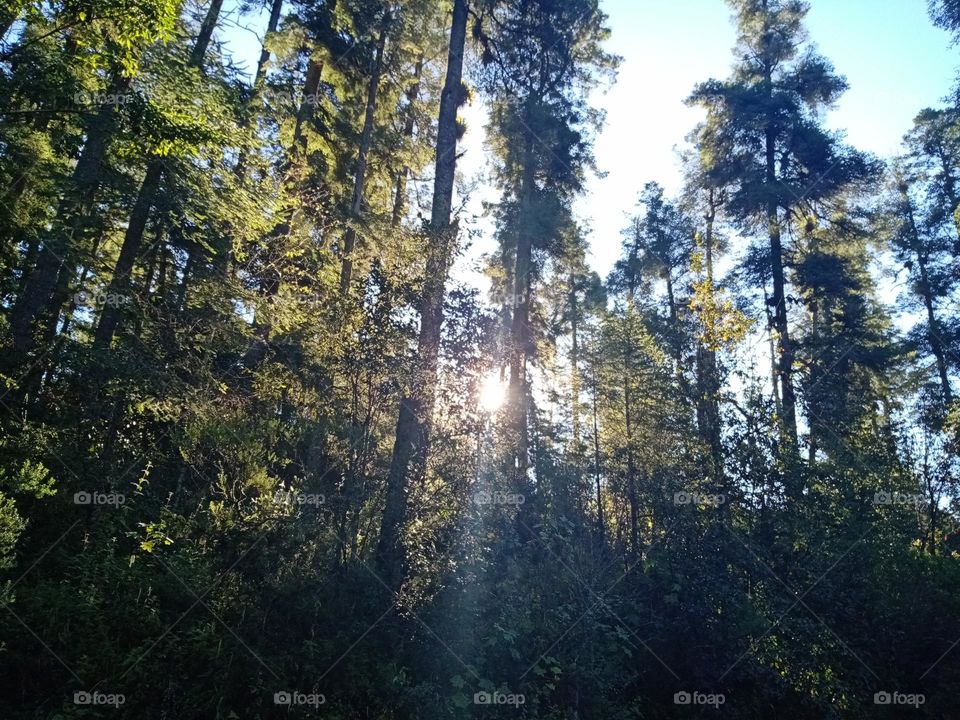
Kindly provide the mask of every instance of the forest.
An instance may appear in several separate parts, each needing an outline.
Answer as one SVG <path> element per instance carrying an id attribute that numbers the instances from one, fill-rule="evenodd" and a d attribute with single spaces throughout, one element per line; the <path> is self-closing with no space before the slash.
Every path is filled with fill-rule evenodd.
<path id="1" fill-rule="evenodd" d="M 864 151 L 824 120 L 851 86 L 809 32 L 810 6 L 838 0 L 699 0 L 723 8 L 736 39 L 727 63 L 682 92 L 699 119 L 675 157 L 684 185 L 674 193 L 657 176 L 636 188 L 617 237 L 598 237 L 581 211 L 592 178 L 602 174 L 595 148 L 622 60 L 608 45 L 618 29 L 597 0 L 0 0 L 0 719 L 186 720 L 531 718 L 553 720 L 960 718 L 960 397 L 960 83 L 935 106 L 909 108 L 915 120 L 889 158 Z M 920 5 L 926 22 L 960 43 L 960 0 L 899 0 Z M 477 192 L 464 168 L 469 132 L 488 161 L 481 227 L 467 207 Z M 590 255 L 599 242 L 619 253 L 611 272 L 599 272 Z M 480 246 L 479 284 L 457 269 Z M 236 49 L 237 26 L 251 27 L 252 58 Z M 636 133 L 648 111 L 638 99 Z"/>

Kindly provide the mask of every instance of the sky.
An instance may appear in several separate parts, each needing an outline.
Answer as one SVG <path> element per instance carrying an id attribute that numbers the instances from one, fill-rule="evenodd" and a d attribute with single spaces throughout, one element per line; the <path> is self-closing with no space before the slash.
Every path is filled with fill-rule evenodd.
<path id="1" fill-rule="evenodd" d="M 710 78 L 726 78 L 730 69 L 735 35 L 727 5 L 723 0 L 600 0 L 612 32 L 606 50 L 623 57 L 616 82 L 608 90 L 595 92 L 590 102 L 608 113 L 605 125 L 595 140 L 595 156 L 603 177 L 592 177 L 576 207 L 578 218 L 590 229 L 591 265 L 604 277 L 619 255 L 620 234 L 645 182 L 656 180 L 671 194 L 679 191 L 681 180 L 677 153 L 700 118 L 700 111 L 685 106 L 684 101 L 696 84 Z M 811 39 L 849 83 L 850 89 L 824 119 L 829 128 L 846 131 L 847 140 L 856 147 L 885 158 L 895 154 L 915 115 L 924 107 L 936 106 L 950 90 L 960 64 L 960 48 L 951 47 L 949 35 L 931 25 L 926 12 L 926 0 L 811 0 L 806 23 Z M 490 219 L 483 217 L 483 202 L 497 200 L 497 190 L 485 182 L 484 109 L 479 99 L 463 113 L 468 125 L 459 172 L 471 190 L 465 209 L 480 237 L 474 239 L 456 264 L 453 278 L 483 287 L 487 285 L 477 270 L 480 256 L 494 249 Z M 265 16 L 243 18 L 242 23 L 255 32 L 232 26 L 221 33 L 237 57 L 255 61 Z"/>
<path id="2" fill-rule="evenodd" d="M 591 265 L 604 277 L 620 252 L 620 234 L 645 182 L 656 180 L 671 194 L 680 190 L 681 176 L 677 153 L 703 114 L 683 102 L 696 84 L 712 77 L 722 79 L 729 75 L 736 35 L 724 0 L 600 0 L 612 33 L 606 49 L 623 58 L 614 87 L 593 95 L 592 104 L 607 111 L 607 120 L 595 143 L 596 162 L 604 177 L 592 177 L 576 208 L 579 219 L 590 228 Z M 960 62 L 960 48 L 951 48 L 949 36 L 929 23 L 925 0 L 812 0 L 806 23 L 811 40 L 849 82 L 850 89 L 824 119 L 828 127 L 846 132 L 847 140 L 856 147 L 885 158 L 894 155 L 920 109 L 937 105 L 950 90 Z M 480 171 L 483 165 L 482 108 L 472 107 L 466 113 L 469 125 L 463 168 L 467 175 Z M 460 263 L 460 271 L 468 275 L 477 255 L 492 250 L 488 223 L 481 223 L 488 233 Z M 477 201 L 469 206 L 479 213 Z M 493 192 L 486 199 L 497 199 Z"/>

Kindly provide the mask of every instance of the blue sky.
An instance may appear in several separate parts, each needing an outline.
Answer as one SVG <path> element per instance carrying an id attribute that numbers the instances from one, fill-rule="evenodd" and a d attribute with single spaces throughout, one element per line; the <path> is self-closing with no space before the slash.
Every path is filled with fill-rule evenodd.
<path id="1" fill-rule="evenodd" d="M 592 179 L 577 206 L 578 216 L 591 228 L 592 264 L 603 276 L 619 255 L 620 231 L 645 182 L 656 179 L 672 193 L 679 189 L 680 175 L 676 152 L 700 117 L 698 110 L 685 107 L 683 101 L 698 81 L 728 76 L 735 37 L 727 4 L 722 0 L 600 0 L 613 32 L 607 49 L 623 57 L 617 81 L 608 91 L 594 95 L 593 104 L 607 110 L 607 122 L 597 139 L 595 149 L 599 167 L 607 176 Z M 926 12 L 926 0 L 811 0 L 807 24 L 812 41 L 848 80 L 851 88 L 824 120 L 829 127 L 845 131 L 850 144 L 886 158 L 897 152 L 902 137 L 920 109 L 937 104 L 951 88 L 960 60 L 960 49 L 950 47 L 949 35 L 931 25 Z M 482 216 L 482 200 L 497 200 L 497 190 L 484 183 L 483 108 L 478 101 L 464 112 L 468 127 L 460 169 L 464 179 L 474 186 L 467 207 L 472 215 Z M 479 256 L 493 249 L 489 221 L 478 216 L 474 226 L 482 233 L 456 265 L 455 277 L 484 286 L 475 270 Z M 239 60 L 252 67 L 260 47 L 255 34 L 233 26 L 222 33 Z M 266 19 L 263 13 L 258 17 L 245 16 L 241 23 L 261 35 Z"/>
<path id="2" fill-rule="evenodd" d="M 603 274 L 611 267 L 619 252 L 619 232 L 645 181 L 657 180 L 671 192 L 678 191 L 681 179 L 675 151 L 701 117 L 699 111 L 684 106 L 683 101 L 696 83 L 712 77 L 723 78 L 729 74 L 735 35 L 726 3 L 721 0 L 600 0 L 612 30 L 608 49 L 624 57 L 616 84 L 607 94 L 595 96 L 595 104 L 608 110 L 607 124 L 595 143 L 598 166 L 609 174 L 590 183 L 588 195 L 578 205 L 579 214 L 594 228 L 591 238 L 594 267 Z M 951 88 L 960 53 L 949 45 L 949 35 L 931 25 L 926 12 L 926 0 L 812 0 L 807 23 L 811 40 L 849 81 L 850 89 L 825 120 L 829 127 L 846 131 L 849 143 L 884 157 L 894 154 L 920 108 L 937 104 Z"/>

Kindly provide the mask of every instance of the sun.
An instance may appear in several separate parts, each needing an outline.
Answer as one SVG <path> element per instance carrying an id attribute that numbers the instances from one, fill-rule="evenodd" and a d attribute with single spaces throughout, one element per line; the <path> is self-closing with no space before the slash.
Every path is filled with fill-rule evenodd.
<path id="1" fill-rule="evenodd" d="M 487 412 L 492 413 L 498 410 L 504 403 L 506 396 L 506 384 L 501 380 L 499 372 L 495 371 L 487 375 L 481 382 L 478 395 L 478 401 L 481 408 Z"/>

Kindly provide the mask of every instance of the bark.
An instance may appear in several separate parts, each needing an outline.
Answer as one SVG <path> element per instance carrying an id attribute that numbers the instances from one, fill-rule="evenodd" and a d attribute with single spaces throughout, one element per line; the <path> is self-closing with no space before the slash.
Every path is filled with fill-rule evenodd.
<path id="1" fill-rule="evenodd" d="M 811 467 L 815 464 L 820 445 L 820 434 L 817 420 L 811 417 L 809 421 L 808 463 Z M 812 303 L 811 314 L 811 333 L 815 335 L 817 331 L 820 315 L 815 299 Z M 810 386 L 815 387 L 820 381 L 822 374 L 817 367 L 810 368 Z"/>
<path id="2" fill-rule="evenodd" d="M 766 210 L 771 258 L 771 270 L 773 289 L 772 301 L 774 306 L 773 327 L 776 334 L 776 345 L 775 372 L 780 387 L 781 411 L 779 415 L 781 444 L 788 464 L 787 494 L 798 496 L 801 491 L 795 471 L 798 458 L 796 397 L 792 379 L 794 359 L 794 351 L 790 340 L 786 300 L 779 202 L 775 189 L 777 185 L 776 156 L 776 117 L 767 117 L 765 137 L 765 175 L 767 199 Z M 773 106 L 773 91 L 772 70 L 769 63 L 766 68 L 764 86 L 768 103 Z"/>
<path id="3" fill-rule="evenodd" d="M 716 352 L 702 345 L 698 347 L 697 357 L 699 389 L 698 394 L 698 425 L 701 439 L 709 449 L 712 467 L 711 477 L 717 485 L 722 485 L 723 465 L 719 400 L 720 386 Z M 714 286 L 713 249 L 713 232 L 717 205 L 715 201 L 713 189 L 709 196 L 709 209 L 705 217 L 706 222 L 704 242 L 704 249 L 707 281 L 712 291 Z"/>
<path id="4" fill-rule="evenodd" d="M 407 514 L 407 493 L 411 476 L 419 478 L 425 470 L 433 410 L 446 278 L 456 245 L 456 228 L 451 222 L 454 181 L 456 169 L 457 113 L 460 101 L 468 11 L 467 0 L 455 0 L 454 4 L 445 80 L 441 98 L 438 121 L 434 187 L 429 235 L 428 255 L 424 285 L 420 302 L 421 327 L 418 342 L 418 368 L 412 393 L 401 401 L 387 485 L 387 495 L 376 555 L 376 565 L 385 582 L 395 588 L 402 584 L 405 574 L 402 534 Z"/>
<path id="5" fill-rule="evenodd" d="M 942 333 L 935 309 L 933 293 L 928 272 L 928 259 L 923 247 L 916 221 L 912 203 L 906 191 L 902 189 L 901 194 L 905 206 L 912 248 L 915 254 L 920 275 L 919 289 L 927 317 L 927 334 L 931 349 L 935 358 L 945 404 L 949 405 L 952 401 L 952 393 L 947 366 L 945 349 L 942 340 Z"/>
<path id="6" fill-rule="evenodd" d="M 596 492 L 598 535 L 601 545 L 604 541 L 605 531 L 604 515 L 601 488 L 601 458 L 597 412 L 597 383 L 594 375 L 593 385 L 592 410 L 593 432 L 594 470 Z"/>
<path id="7" fill-rule="evenodd" d="M 770 360 L 771 385 L 775 411 L 778 417 L 782 417 L 783 412 L 777 369 L 777 356 L 776 345 L 772 331 L 768 337 L 768 341 Z M 766 311 L 768 329 L 773 327 L 773 320 L 768 307 Z"/>
<path id="8" fill-rule="evenodd" d="M 213 33 L 219 20 L 219 16 L 223 5 L 223 0 L 212 0 L 211 4 L 207 11 L 197 37 L 188 62 L 190 66 L 202 69 L 204 58 L 211 42 Z"/>
<path id="9" fill-rule="evenodd" d="M 144 234 L 151 211 L 155 204 L 166 168 L 164 160 L 154 157 L 149 163 L 130 216 L 119 256 L 108 287 L 108 295 L 127 297 L 130 275 L 141 253 Z M 207 12 L 190 56 L 188 65 L 202 70 L 203 62 L 221 11 L 223 0 L 213 0 Z M 94 349 L 108 349 L 122 317 L 121 306 L 106 304 L 102 310 L 95 333 Z"/>
<path id="10" fill-rule="evenodd" d="M 948 406 L 952 401 L 952 391 L 950 386 L 945 353 L 943 346 L 940 325 L 936 316 L 928 272 L 925 260 L 918 258 L 918 265 L 921 275 L 921 292 L 927 317 L 928 329 L 928 338 L 937 363 L 938 373 L 945 402 Z"/>
<path id="11" fill-rule="evenodd" d="M 266 73 L 267 66 L 271 54 L 266 45 L 267 39 L 277 30 L 284 0 L 273 0 L 270 14 L 264 38 L 264 43 L 261 50 L 252 84 L 251 96 L 245 109 L 245 114 L 242 120 L 241 127 L 245 129 L 249 127 L 253 120 L 253 112 L 259 99 Z M 239 154 L 235 171 L 236 177 L 243 180 L 246 174 L 246 165 L 249 152 L 249 148 L 244 145 Z"/>
<path id="12" fill-rule="evenodd" d="M 512 471 L 517 491 L 524 494 L 527 490 L 528 480 L 528 452 L 529 442 L 526 371 L 527 356 L 530 349 L 530 306 L 532 287 L 532 251 L 533 239 L 529 228 L 524 220 L 531 215 L 536 192 L 533 153 L 534 138 L 528 135 L 524 157 L 520 193 L 520 215 L 522 224 L 518 237 L 513 277 L 514 289 L 514 307 L 511 325 L 511 350 L 509 395 L 513 429 L 515 440 Z"/>
<path id="13" fill-rule="evenodd" d="M 292 195 L 299 178 L 301 166 L 307 155 L 308 145 L 307 129 L 312 121 L 323 74 L 324 64 L 311 58 L 308 63 L 304 81 L 303 94 L 298 108 L 292 141 L 287 151 L 285 185 L 286 195 Z M 252 330 L 255 338 L 244 358 L 244 365 L 249 368 L 258 365 L 266 354 L 271 327 L 258 313 L 254 318 Z M 282 212 L 281 219 L 265 239 L 268 257 L 272 255 L 272 249 L 275 239 L 288 236 L 291 230 L 295 209 L 291 206 Z M 262 279 L 259 289 L 259 295 L 267 301 L 274 296 L 279 288 L 279 279 L 272 271 L 267 271 L 266 277 Z"/>
<path id="14" fill-rule="evenodd" d="M 666 275 L 666 286 L 670 324 L 673 329 L 673 335 L 669 343 L 675 366 L 675 375 L 683 397 L 687 399 L 691 398 L 691 389 L 689 381 L 684 371 L 683 350 L 683 330 L 680 325 L 672 275 L 672 271 L 667 264 Z"/>
<path id="15" fill-rule="evenodd" d="M 23 284 L 23 288 L 11 312 L 11 324 L 12 346 L 6 365 L 14 369 L 23 365 L 36 347 L 38 325 L 56 326 L 57 317 L 49 317 L 49 310 L 58 286 L 62 270 L 69 272 L 80 252 L 80 245 L 90 220 L 91 207 L 100 184 L 103 163 L 109 142 L 113 135 L 117 118 L 115 106 L 103 105 L 86 129 L 86 140 L 69 182 L 68 189 L 60 200 L 52 232 L 43 243 L 35 265 Z M 130 87 L 130 78 L 117 75 L 110 86 L 109 94 L 122 94 Z"/>
<path id="16" fill-rule="evenodd" d="M 324 64 L 311 58 L 308 62 L 304 83 L 304 90 L 301 102 L 298 108 L 294 130 L 292 147 L 302 155 L 306 155 L 307 145 L 306 128 L 313 119 L 315 107 L 324 68 Z"/>
<path id="17" fill-rule="evenodd" d="M 383 66 L 383 59 L 387 36 L 387 31 L 385 27 L 380 32 L 367 93 L 367 100 L 356 164 L 350 210 L 351 225 L 347 229 L 343 240 L 340 282 L 340 294 L 343 298 L 348 294 L 353 274 L 353 256 L 357 238 L 354 223 L 358 221 L 363 211 L 368 156 L 372 143 L 377 99 Z"/>
<path id="18" fill-rule="evenodd" d="M 774 130 L 768 127 L 766 138 L 766 174 L 768 198 L 767 204 L 768 231 L 771 255 L 771 269 L 773 289 L 773 324 L 776 337 L 776 372 L 780 389 L 782 409 L 780 420 L 781 442 L 789 465 L 793 465 L 798 456 L 797 434 L 796 398 L 793 382 L 794 351 L 790 340 L 785 289 L 785 277 L 778 202 L 773 193 L 776 182 Z M 788 490 L 795 497 L 800 491 L 795 477 L 791 477 Z"/>
<path id="19" fill-rule="evenodd" d="M 580 404 L 579 346 L 578 326 L 579 314 L 576 279 L 575 273 L 571 271 L 569 278 L 570 289 L 569 298 L 569 303 L 571 315 L 571 348 L 570 352 L 571 374 L 571 408 L 572 444 L 575 452 L 579 458 L 580 446 L 580 418 L 579 414 Z"/>
<path id="20" fill-rule="evenodd" d="M 139 257 L 142 240 L 152 206 L 160 185 L 164 169 L 160 162 L 152 162 L 148 168 L 129 219 L 123 243 L 107 292 L 108 296 L 126 297 L 130 284 L 130 276 Z M 109 347 L 116 329 L 122 318 L 122 307 L 117 304 L 106 303 L 103 307 L 95 333 L 94 342 L 94 349 L 103 349 Z"/>
<path id="21" fill-rule="evenodd" d="M 270 58 L 271 53 L 266 46 L 266 41 L 272 33 L 275 33 L 279 25 L 280 14 L 282 10 L 283 0 L 273 0 L 267 27 L 264 38 L 264 41 L 258 61 L 253 83 L 253 93 L 255 98 L 262 86 L 266 73 L 266 68 Z"/>
<path id="22" fill-rule="evenodd" d="M 632 346 L 628 337 L 625 346 L 624 402 L 625 434 L 627 461 L 627 474 L 628 496 L 630 515 L 630 553 L 632 558 L 636 558 L 639 550 L 639 506 L 636 482 L 636 470 L 633 449 L 632 397 L 630 383 L 632 375 Z"/>
<path id="23" fill-rule="evenodd" d="M 408 104 L 403 134 L 409 141 L 413 136 L 415 125 L 415 111 L 414 104 L 419 97 L 420 85 L 420 80 L 424 62 L 422 55 L 416 63 L 413 82 L 407 92 Z M 404 166 L 398 174 L 396 182 L 395 197 L 392 215 L 392 226 L 398 226 L 406 209 L 406 188 L 409 175 L 409 166 Z"/>

